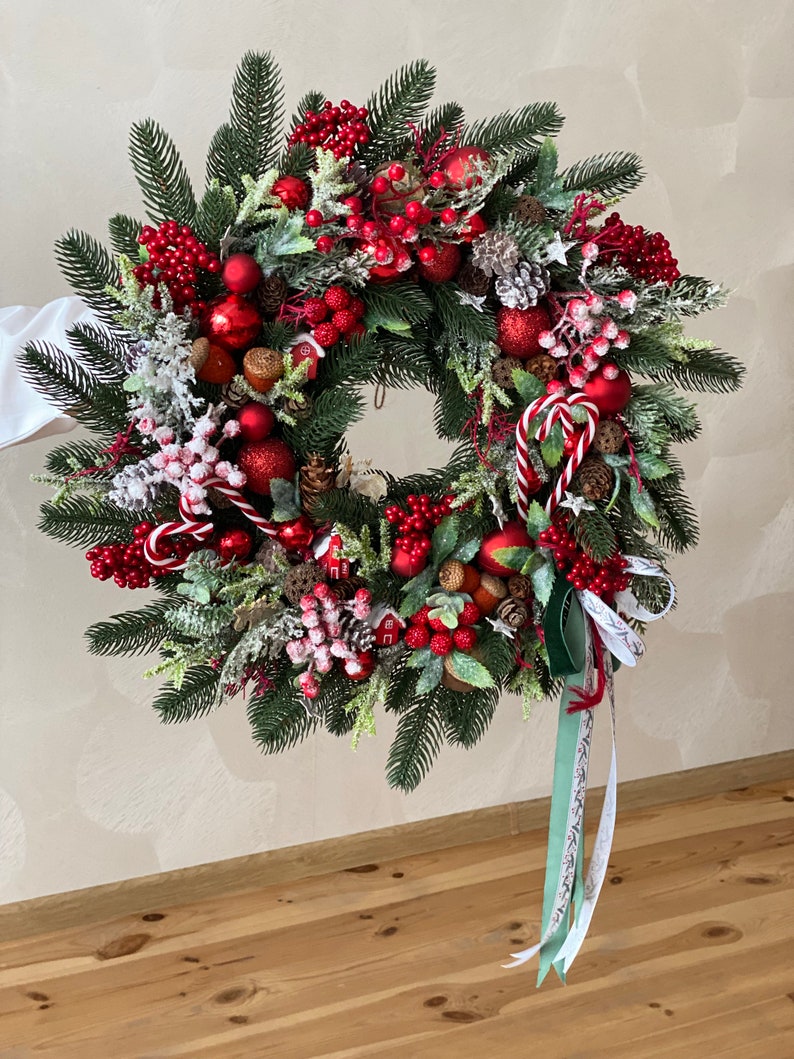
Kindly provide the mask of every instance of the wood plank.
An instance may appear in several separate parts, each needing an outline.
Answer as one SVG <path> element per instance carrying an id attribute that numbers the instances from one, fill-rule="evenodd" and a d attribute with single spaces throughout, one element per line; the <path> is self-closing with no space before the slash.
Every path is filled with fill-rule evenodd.
<path id="1" fill-rule="evenodd" d="M 144 912 L 149 908 L 191 902 L 268 885 L 276 885 L 347 869 L 363 863 L 387 860 L 545 828 L 549 810 L 548 797 L 479 809 L 251 855 L 29 900 L 0 905 L 0 940 L 8 940 Z M 619 803 L 623 811 L 646 808 L 786 779 L 794 774 L 794 749 L 771 754 L 620 783 Z M 588 796 L 595 814 L 599 810 L 604 788 L 595 788 Z"/>

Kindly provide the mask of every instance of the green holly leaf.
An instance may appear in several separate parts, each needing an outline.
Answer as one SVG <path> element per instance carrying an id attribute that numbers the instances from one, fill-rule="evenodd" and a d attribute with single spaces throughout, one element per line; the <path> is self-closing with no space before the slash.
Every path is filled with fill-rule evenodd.
<path id="1" fill-rule="evenodd" d="M 556 576 L 556 572 L 554 564 L 552 560 L 546 556 L 541 564 L 532 571 L 531 576 L 535 597 L 541 605 L 546 605 L 550 599 Z"/>
<path id="2" fill-rule="evenodd" d="M 403 586 L 402 591 L 407 595 L 399 611 L 401 617 L 409 617 L 421 608 L 424 604 L 428 593 L 436 577 L 436 570 L 432 566 L 428 566 Z"/>
<path id="3" fill-rule="evenodd" d="M 658 528 L 660 524 L 653 501 L 646 489 L 640 492 L 636 478 L 631 477 L 630 480 L 630 494 L 632 506 L 637 515 L 646 523 L 654 528 Z"/>
<path id="4" fill-rule="evenodd" d="M 255 256 L 260 265 L 266 266 L 269 259 L 314 251 L 316 249 L 314 240 L 302 234 L 304 218 L 300 211 L 291 212 L 283 206 L 276 211 L 277 216 L 275 224 L 262 230 L 258 236 Z"/>
<path id="5" fill-rule="evenodd" d="M 667 476 L 672 473 L 672 468 L 663 460 L 657 456 L 647 452 L 636 452 L 635 457 L 640 474 L 643 479 L 652 480 L 659 479 Z"/>
<path id="6" fill-rule="evenodd" d="M 555 467 L 560 461 L 563 455 L 564 447 L 564 437 L 562 428 L 559 422 L 555 422 L 547 438 L 540 444 L 541 453 L 546 464 L 550 467 Z"/>
<path id="7" fill-rule="evenodd" d="M 543 142 L 538 153 L 534 176 L 534 185 L 536 193 L 551 186 L 554 181 L 557 172 L 558 154 L 554 140 L 550 137 L 546 137 Z"/>
<path id="8" fill-rule="evenodd" d="M 299 494 L 294 482 L 284 479 L 272 479 L 271 484 L 271 496 L 273 503 L 272 521 L 277 522 L 284 522 L 298 518 L 301 512 Z"/>
<path id="9" fill-rule="evenodd" d="M 539 534 L 551 526 L 551 520 L 541 505 L 534 499 L 530 505 L 527 514 L 527 532 L 532 539 L 536 540 Z"/>
<path id="10" fill-rule="evenodd" d="M 455 675 L 461 680 L 478 688 L 489 688 L 494 686 L 494 681 L 488 669 L 484 666 L 471 655 L 458 650 L 453 650 L 451 657 L 451 664 Z"/>
<path id="11" fill-rule="evenodd" d="M 513 369 L 513 378 L 514 384 L 524 405 L 528 405 L 546 394 L 546 390 L 544 384 L 534 375 L 522 369 Z"/>
<path id="12" fill-rule="evenodd" d="M 481 543 L 480 539 L 474 538 L 460 544 L 456 547 L 451 556 L 451 558 L 455 559 L 463 563 L 468 563 L 473 559 L 479 550 Z"/>
<path id="13" fill-rule="evenodd" d="M 426 646 L 412 651 L 406 662 L 406 666 L 410 668 L 423 668 L 432 657 L 435 657 L 428 646 Z"/>
<path id="14" fill-rule="evenodd" d="M 435 566 L 439 566 L 454 550 L 458 540 L 459 522 L 457 515 L 444 517 L 434 531 L 432 541 L 432 558 Z"/>
<path id="15" fill-rule="evenodd" d="M 425 665 L 416 685 L 416 694 L 425 694 L 437 687 L 441 680 L 443 673 L 443 658 L 431 653 L 431 658 Z"/>
<path id="16" fill-rule="evenodd" d="M 529 558 L 533 553 L 532 548 L 527 546 L 511 546 L 509 547 L 495 549 L 493 553 L 493 559 L 497 562 L 513 570 L 520 571 Z"/>
<path id="17" fill-rule="evenodd" d="M 369 307 L 366 312 L 363 319 L 364 325 L 368 331 L 374 331 L 380 328 L 391 333 L 405 335 L 411 335 L 411 326 L 408 321 L 390 316 L 384 313 L 379 312 L 377 308 Z"/>
<path id="18" fill-rule="evenodd" d="M 548 187 L 537 192 L 536 197 L 546 208 L 562 211 L 568 210 L 573 204 L 575 197 L 575 192 L 565 190 L 561 180 L 557 179 Z"/>

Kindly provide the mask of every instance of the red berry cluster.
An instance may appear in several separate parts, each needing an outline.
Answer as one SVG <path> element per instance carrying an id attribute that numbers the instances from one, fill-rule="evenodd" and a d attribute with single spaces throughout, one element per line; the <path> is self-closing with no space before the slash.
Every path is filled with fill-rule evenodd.
<path id="1" fill-rule="evenodd" d="M 144 556 L 144 541 L 155 527 L 151 522 L 141 522 L 133 528 L 134 541 L 127 543 L 114 543 L 95 546 L 86 553 L 86 558 L 91 564 L 91 576 L 103 581 L 112 577 L 118 586 L 132 589 L 149 587 L 150 579 L 164 576 L 169 570 L 152 566 Z M 158 553 L 170 557 L 185 558 L 195 547 L 195 542 L 188 538 L 180 538 L 161 542 Z"/>
<path id="2" fill-rule="evenodd" d="M 606 219 L 602 228 L 592 239 L 600 248 L 599 263 L 610 264 L 615 260 L 637 278 L 651 283 L 660 282 L 671 284 L 680 276 L 677 259 L 673 258 L 668 241 L 661 232 L 649 233 L 640 226 L 632 226 L 625 224 L 616 211 Z"/>
<path id="3" fill-rule="evenodd" d="M 394 503 L 385 508 L 385 517 L 389 523 L 396 526 L 399 535 L 395 540 L 395 544 L 416 559 L 424 558 L 430 551 L 432 545 L 431 534 L 433 529 L 438 526 L 442 519 L 452 513 L 451 504 L 455 498 L 453 494 L 445 495 L 439 503 L 434 504 L 426 493 L 419 496 L 412 494 L 407 497 L 407 512 Z"/>
<path id="4" fill-rule="evenodd" d="M 188 305 L 195 316 L 204 309 L 204 302 L 200 300 L 196 289 L 197 269 L 203 269 L 211 273 L 218 273 L 221 269 L 220 259 L 195 237 L 190 227 L 171 220 L 162 223 L 157 230 L 148 225 L 143 228 L 137 241 L 148 250 L 148 260 L 136 266 L 133 273 L 141 286 L 153 286 L 158 289 L 163 283 L 172 297 L 175 312 L 180 313 Z M 161 308 L 159 289 L 153 299 L 154 308 Z"/>
<path id="5" fill-rule="evenodd" d="M 313 336 L 322 347 L 327 348 L 335 344 L 342 336 L 361 335 L 366 331 L 361 321 L 365 311 L 365 304 L 361 299 L 352 295 L 342 286 L 334 285 L 328 288 L 322 298 L 316 297 L 307 298 L 302 307 L 303 317 L 314 327 Z"/>
<path id="6" fill-rule="evenodd" d="M 467 602 L 458 618 L 458 628 L 448 629 L 439 618 L 429 618 L 430 609 L 426 604 L 409 619 L 411 623 L 404 637 L 405 644 L 413 650 L 429 646 L 433 653 L 440 656 L 448 655 L 454 648 L 467 652 L 473 648 L 477 640 L 477 631 L 470 627 L 482 617 L 479 608 L 472 602 Z"/>
<path id="7" fill-rule="evenodd" d="M 629 562 L 618 552 L 600 564 L 588 556 L 579 548 L 567 527 L 561 523 L 556 523 L 539 534 L 537 542 L 540 546 L 552 549 L 553 558 L 558 571 L 567 570 L 566 579 L 578 590 L 588 590 L 599 596 L 627 589 L 632 576 L 625 572 Z"/>
<path id="8" fill-rule="evenodd" d="M 357 145 L 369 143 L 370 131 L 365 120 L 369 116 L 366 108 L 358 108 L 347 100 L 342 100 L 338 106 L 327 100 L 319 113 L 310 110 L 306 111 L 304 122 L 295 126 L 288 140 L 290 146 L 301 143 L 331 151 L 336 159 L 352 155 Z"/>

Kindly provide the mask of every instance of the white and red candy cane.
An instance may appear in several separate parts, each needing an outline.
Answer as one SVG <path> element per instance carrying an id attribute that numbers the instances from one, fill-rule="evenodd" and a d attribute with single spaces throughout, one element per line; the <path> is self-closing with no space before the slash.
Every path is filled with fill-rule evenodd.
<path id="1" fill-rule="evenodd" d="M 582 393 L 574 393 L 569 395 L 551 394 L 537 399 L 526 408 L 516 426 L 516 465 L 518 498 L 517 505 L 519 518 L 526 522 L 529 496 L 528 473 L 529 460 L 528 451 L 528 430 L 530 422 L 546 411 L 545 417 L 535 433 L 535 438 L 541 442 L 548 437 L 555 423 L 559 421 L 566 439 L 574 433 L 576 426 L 572 412 L 574 406 L 579 406 L 585 410 L 587 417 L 585 427 L 546 504 L 546 512 L 550 515 L 560 503 L 575 473 L 592 443 L 599 418 L 598 408 Z"/>
<path id="2" fill-rule="evenodd" d="M 179 502 L 179 511 L 183 518 L 182 522 L 167 522 L 157 526 L 148 536 L 144 543 L 144 556 L 151 565 L 171 571 L 182 569 L 186 566 L 186 560 L 160 555 L 157 550 L 158 542 L 165 537 L 180 535 L 191 536 L 203 541 L 212 536 L 215 528 L 211 521 L 197 521 L 189 504 L 183 496 Z M 239 491 L 220 478 L 212 477 L 204 482 L 203 486 L 214 488 L 242 511 L 246 517 L 268 536 L 274 538 L 277 534 L 277 528 L 268 520 L 259 514 L 256 510 L 242 495 Z"/>

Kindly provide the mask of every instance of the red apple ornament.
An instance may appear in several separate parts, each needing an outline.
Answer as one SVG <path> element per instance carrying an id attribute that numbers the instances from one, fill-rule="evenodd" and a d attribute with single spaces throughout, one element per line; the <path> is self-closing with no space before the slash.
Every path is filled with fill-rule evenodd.
<path id="1" fill-rule="evenodd" d="M 631 380 L 629 374 L 623 370 L 618 371 L 614 364 L 606 364 L 598 368 L 584 384 L 583 392 L 597 407 L 601 417 L 615 415 L 626 407 L 631 397 Z M 613 378 L 607 377 L 616 371 Z"/>
<path id="2" fill-rule="evenodd" d="M 225 531 L 218 540 L 216 547 L 217 554 L 226 561 L 231 561 L 232 559 L 243 560 L 249 556 L 253 542 L 251 534 L 239 527 L 234 527 Z"/>
<path id="3" fill-rule="evenodd" d="M 296 552 L 302 552 L 308 549 L 315 535 L 315 527 L 309 518 L 305 515 L 301 515 L 297 518 L 280 524 L 277 533 L 277 540 L 287 551 Z"/>
<path id="4" fill-rule="evenodd" d="M 512 547 L 532 547 L 532 542 L 523 524 L 514 520 L 505 523 L 503 527 L 495 530 L 485 536 L 480 549 L 476 558 L 477 565 L 486 572 L 498 576 L 510 576 L 517 571 L 507 567 L 494 558 L 494 552 L 500 549 Z"/>
<path id="5" fill-rule="evenodd" d="M 476 146 L 463 146 L 447 154 L 440 166 L 452 187 L 462 187 L 471 188 L 475 182 L 480 183 L 480 179 L 474 176 L 474 161 L 488 162 L 490 158 L 488 152 Z"/>

